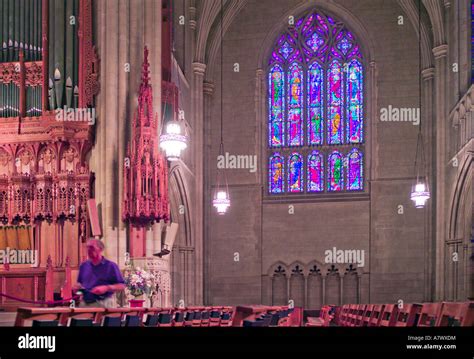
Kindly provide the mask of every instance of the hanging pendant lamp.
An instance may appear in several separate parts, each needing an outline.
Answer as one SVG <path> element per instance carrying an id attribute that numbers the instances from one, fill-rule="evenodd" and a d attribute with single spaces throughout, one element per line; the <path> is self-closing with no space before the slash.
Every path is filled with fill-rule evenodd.
<path id="1" fill-rule="evenodd" d="M 230 198 L 228 187 L 227 180 L 224 170 L 218 168 L 217 171 L 216 189 L 214 195 L 212 203 L 216 210 L 219 215 L 224 215 L 229 208 L 231 203 Z M 221 0 L 221 22 L 220 26 L 221 34 L 221 119 L 221 128 L 220 126 L 221 133 L 219 155 L 224 155 L 223 132 L 223 1 Z"/>
<path id="2" fill-rule="evenodd" d="M 416 180 L 412 187 L 410 198 L 414 203 L 416 208 L 424 208 L 428 199 L 430 198 L 428 179 L 425 173 L 425 164 L 424 143 L 422 133 L 422 102 L 421 98 L 422 94 L 421 67 L 421 0 L 419 2 L 419 33 L 418 31 L 419 39 L 419 121 L 419 128 L 417 140 L 417 145 L 415 157 L 414 171 L 415 171 Z"/>
<path id="3" fill-rule="evenodd" d="M 163 130 L 160 136 L 160 146 L 165 152 L 165 156 L 168 161 L 176 161 L 181 158 L 181 154 L 187 147 L 188 138 L 183 127 L 185 119 L 183 110 L 178 109 L 178 121 L 176 118 L 176 111 L 173 107 L 173 119 L 170 120 L 163 126 Z M 182 103 L 181 94 L 181 85 L 180 78 L 181 76 L 178 69 L 177 77 L 178 105 Z M 166 108 L 167 104 L 165 101 L 165 108 L 163 111 L 163 119 L 162 123 L 164 122 L 164 118 L 166 114 Z M 185 42 L 183 39 L 183 45 L 185 48 Z"/>

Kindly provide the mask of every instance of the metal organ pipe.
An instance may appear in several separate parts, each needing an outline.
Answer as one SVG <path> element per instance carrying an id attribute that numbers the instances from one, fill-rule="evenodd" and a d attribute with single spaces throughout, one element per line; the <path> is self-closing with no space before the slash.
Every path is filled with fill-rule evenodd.
<path id="1" fill-rule="evenodd" d="M 0 100 L 0 117 L 6 117 L 19 116 L 23 110 L 27 116 L 36 116 L 40 114 L 42 109 L 41 100 L 42 89 L 41 84 L 34 86 L 26 86 L 26 67 L 30 68 L 33 61 L 42 61 L 41 45 L 42 41 L 42 20 L 43 0 L 0 0 L 0 63 L 12 63 L 17 67 L 20 60 L 20 52 L 22 52 L 24 62 L 21 66 L 21 79 L 20 84 L 11 81 L 8 83 L 0 83 L 0 92 L 2 96 Z M 21 106 L 25 106 L 22 110 Z"/>

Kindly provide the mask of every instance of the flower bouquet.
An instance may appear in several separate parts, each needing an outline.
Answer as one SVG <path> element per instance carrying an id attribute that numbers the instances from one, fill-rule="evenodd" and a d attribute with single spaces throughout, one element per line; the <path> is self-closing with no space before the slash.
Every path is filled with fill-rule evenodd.
<path id="1" fill-rule="evenodd" d="M 152 273 L 138 267 L 126 273 L 125 280 L 124 278 L 126 287 L 132 296 L 136 298 L 140 297 L 144 295 L 150 296 L 153 292 L 155 287 L 155 275 Z M 130 301 L 130 306 L 139 306 L 143 305 L 144 300 L 136 299 Z"/>

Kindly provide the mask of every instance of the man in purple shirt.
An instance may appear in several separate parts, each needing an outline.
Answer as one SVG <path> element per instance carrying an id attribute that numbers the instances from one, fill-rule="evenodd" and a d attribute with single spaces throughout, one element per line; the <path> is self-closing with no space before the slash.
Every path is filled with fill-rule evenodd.
<path id="1" fill-rule="evenodd" d="M 114 292 L 123 290 L 125 287 L 122 275 L 116 263 L 108 260 L 103 256 L 104 245 L 102 241 L 93 239 L 87 242 L 88 260 L 82 263 L 79 268 L 77 283 L 73 288 L 76 291 L 80 290 L 83 295 L 81 306 L 90 307 L 97 307 L 110 308 L 115 306 L 115 302 L 113 296 Z"/>

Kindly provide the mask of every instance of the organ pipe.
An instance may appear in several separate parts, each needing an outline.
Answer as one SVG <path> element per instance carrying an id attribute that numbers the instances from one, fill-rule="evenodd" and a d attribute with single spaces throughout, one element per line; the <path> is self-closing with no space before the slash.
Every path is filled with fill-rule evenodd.
<path id="1" fill-rule="evenodd" d="M 81 0 L 0 0 L 0 63 L 13 63 L 16 67 L 20 60 L 20 51 L 23 58 L 21 67 L 23 72 L 41 71 L 42 83 L 31 83 L 28 79 L 32 77 L 21 74 L 24 80 L 5 83 L 0 83 L 0 116 L 18 116 L 17 111 L 28 116 L 39 116 L 45 110 L 52 110 L 66 106 L 75 108 L 79 105 L 79 46 L 80 40 L 78 35 L 79 25 L 79 15 Z M 53 86 L 47 86 L 52 80 Z M 38 63 L 32 66 L 33 61 Z"/>

